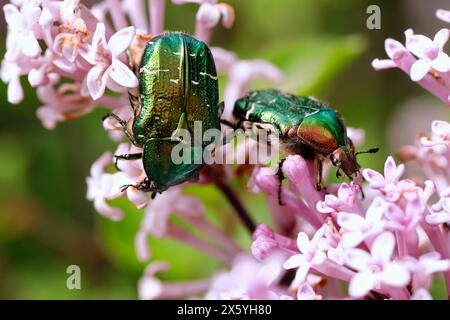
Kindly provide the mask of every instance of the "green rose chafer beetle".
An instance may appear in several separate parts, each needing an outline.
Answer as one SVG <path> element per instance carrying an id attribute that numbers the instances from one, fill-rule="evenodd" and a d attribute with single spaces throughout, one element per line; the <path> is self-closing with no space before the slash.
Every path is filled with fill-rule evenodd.
<path id="1" fill-rule="evenodd" d="M 347 136 L 347 131 L 342 118 L 337 112 L 314 98 L 298 96 L 276 90 L 259 90 L 250 92 L 244 97 L 236 101 L 233 111 L 235 122 L 231 125 L 236 128 L 249 129 L 262 129 L 275 132 L 278 136 L 281 148 L 288 154 L 299 154 L 307 160 L 317 161 L 317 181 L 316 186 L 318 190 L 322 189 L 322 163 L 324 159 L 329 158 L 333 164 L 338 167 L 336 175 L 340 177 L 340 169 L 351 179 L 359 173 L 360 167 L 356 159 L 357 154 L 378 152 L 378 148 L 372 148 L 365 151 L 355 152 L 353 142 Z M 280 185 L 279 198 L 281 193 L 281 181 L 283 177 L 279 168 Z"/>
<path id="2" fill-rule="evenodd" d="M 201 163 L 186 163 L 176 164 L 171 160 L 172 148 L 180 142 L 173 138 L 173 134 L 179 129 L 186 129 L 193 133 L 194 122 L 201 121 L 203 131 L 210 129 L 220 129 L 220 118 L 218 102 L 218 85 L 216 69 L 213 57 L 208 47 L 205 43 L 183 33 L 175 32 L 170 32 L 151 39 L 144 50 L 139 71 L 139 96 L 130 93 L 130 100 L 133 110 L 133 116 L 129 121 L 124 121 L 114 114 L 110 113 L 105 117 L 114 117 L 122 126 L 126 135 L 134 145 L 143 148 L 143 153 L 116 155 L 116 159 L 133 160 L 142 158 L 145 172 L 147 176 L 145 180 L 134 185 L 123 185 L 123 190 L 131 186 L 147 192 L 161 192 L 172 186 L 197 178 L 200 171 L 205 165 L 202 158 Z M 192 159 L 198 158 L 199 153 L 203 153 L 204 143 L 200 148 L 193 146 L 189 151 Z"/>

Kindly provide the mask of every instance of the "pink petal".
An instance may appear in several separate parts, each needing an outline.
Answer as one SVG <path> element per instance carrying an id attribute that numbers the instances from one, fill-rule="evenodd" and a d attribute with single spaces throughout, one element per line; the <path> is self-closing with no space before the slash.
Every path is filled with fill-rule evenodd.
<path id="1" fill-rule="evenodd" d="M 308 237 L 305 232 L 301 232 L 298 234 L 297 241 L 297 245 L 301 253 L 307 253 L 310 247 L 310 242 Z"/>
<path id="2" fill-rule="evenodd" d="M 371 169 L 364 169 L 362 175 L 363 173 L 364 178 L 370 183 L 371 187 L 375 188 L 379 188 L 384 186 L 386 182 L 383 176 L 379 173 Z"/>
<path id="3" fill-rule="evenodd" d="M 323 263 L 327 259 L 327 255 L 322 251 L 316 251 L 313 258 L 311 262 L 312 262 L 313 265 L 319 265 Z"/>
<path id="4" fill-rule="evenodd" d="M 354 146 L 358 146 L 363 144 L 365 139 L 365 131 L 362 129 L 358 129 L 350 127 L 347 127 L 347 135 L 349 139 L 353 142 Z"/>
<path id="5" fill-rule="evenodd" d="M 349 200 L 353 195 L 353 191 L 348 183 L 342 183 L 339 188 L 338 191 L 338 198 L 343 201 L 345 202 Z"/>
<path id="6" fill-rule="evenodd" d="M 211 28 L 218 24 L 219 21 L 221 16 L 221 13 L 217 5 L 215 5 L 207 3 L 203 3 L 200 7 L 197 13 L 196 18 L 198 22 L 202 24 L 207 28 Z"/>
<path id="7" fill-rule="evenodd" d="M 45 73 L 45 68 L 41 68 L 37 69 L 31 69 L 28 75 L 28 80 L 31 86 L 34 87 L 41 85 L 44 79 Z"/>
<path id="8" fill-rule="evenodd" d="M 152 300 L 158 298 L 164 290 L 161 281 L 154 277 L 148 277 L 144 276 L 144 277 L 140 279 L 138 285 L 138 289 L 139 299 L 144 300 Z"/>
<path id="9" fill-rule="evenodd" d="M 72 63 L 71 64 L 68 60 L 63 57 L 61 57 L 61 58 L 53 60 L 53 64 L 57 67 L 63 71 L 70 73 L 74 73 L 76 70 L 76 64 Z"/>
<path id="10" fill-rule="evenodd" d="M 396 63 L 393 61 L 389 59 L 374 59 L 371 64 L 374 69 L 378 71 L 378 70 L 382 70 L 386 69 L 393 68 L 397 67 Z"/>
<path id="11" fill-rule="evenodd" d="M 359 245 L 364 239 L 364 234 L 358 231 L 354 231 L 356 232 L 345 232 L 342 236 L 341 240 L 344 248 L 353 248 Z M 330 250 L 328 252 L 330 255 Z"/>
<path id="12" fill-rule="evenodd" d="M 376 278 L 373 273 L 369 270 L 362 272 L 355 275 L 352 279 L 349 286 L 349 294 L 354 297 L 359 298 L 364 297 L 369 291 L 373 289 L 377 286 L 378 282 Z"/>
<path id="13" fill-rule="evenodd" d="M 31 5 L 27 5 L 29 6 L 22 6 L 21 10 L 26 21 L 27 25 L 27 26 L 30 30 L 35 26 L 38 21 L 42 11 L 40 7 L 38 7 Z"/>
<path id="14" fill-rule="evenodd" d="M 42 123 L 45 128 L 50 130 L 55 128 L 58 122 L 64 121 L 64 116 L 59 112 L 53 108 L 49 106 L 44 106 L 39 108 L 38 108 L 36 112 L 37 117 L 41 120 Z"/>
<path id="15" fill-rule="evenodd" d="M 411 36 L 407 36 L 406 43 L 406 47 L 408 50 L 419 58 L 426 58 L 428 50 L 429 50 L 434 47 L 434 44 L 432 40 L 427 37 L 423 35 L 409 35 Z"/>
<path id="16" fill-rule="evenodd" d="M 95 49 L 96 48 L 99 46 L 106 47 L 107 43 L 106 44 L 105 31 L 105 27 L 104 23 L 97 23 L 95 32 L 94 33 L 92 41 L 92 45 Z"/>
<path id="17" fill-rule="evenodd" d="M 436 12 L 436 16 L 437 18 L 446 22 L 450 23 L 450 11 L 441 9 L 438 9 Z"/>
<path id="18" fill-rule="evenodd" d="M 96 48 L 90 45 L 82 45 L 81 47 L 80 45 L 79 52 L 80 56 L 86 60 L 89 63 L 93 65 L 95 65 L 97 60 L 97 52 Z M 55 41 L 56 43 L 56 38 Z"/>
<path id="19" fill-rule="evenodd" d="M 449 29 L 445 28 L 444 28 L 439 31 L 436 34 L 433 41 L 439 48 L 441 50 L 443 49 L 445 45 L 449 38 L 450 34 L 450 33 Z"/>
<path id="20" fill-rule="evenodd" d="M 439 225 L 443 223 L 450 223 L 450 213 L 446 212 L 440 212 L 438 213 L 433 213 L 426 216 L 425 219 L 426 222 L 431 225 Z"/>
<path id="21" fill-rule="evenodd" d="M 118 84 L 124 87 L 129 88 L 133 88 L 138 86 L 138 81 L 134 73 L 123 63 L 119 60 L 117 59 L 113 59 L 111 65 L 109 69 L 109 74 L 112 79 Z"/>
<path id="22" fill-rule="evenodd" d="M 225 72 L 229 70 L 236 61 L 237 59 L 236 54 L 232 52 L 219 47 L 212 47 L 211 50 L 213 56 L 215 61 L 216 67 L 218 72 Z"/>
<path id="23" fill-rule="evenodd" d="M 297 299 L 300 300 L 313 300 L 316 296 L 316 295 L 312 287 L 307 283 L 303 283 L 299 288 L 297 292 Z"/>
<path id="24" fill-rule="evenodd" d="M 111 53 L 112 57 L 115 58 L 121 53 L 125 51 L 131 44 L 134 38 L 135 34 L 135 27 L 131 26 L 118 31 L 113 35 L 112 35 L 108 42 L 107 47 L 107 48 Z"/>
<path id="25" fill-rule="evenodd" d="M 389 262 L 394 252 L 395 247 L 396 243 L 394 235 L 390 232 L 384 232 L 376 238 L 372 245 L 371 251 L 372 257 L 377 263 L 382 262 Z"/>
<path id="26" fill-rule="evenodd" d="M 77 47 L 72 45 L 64 45 L 62 48 L 62 54 L 70 63 L 74 63 L 76 56 L 78 52 Z"/>
<path id="27" fill-rule="evenodd" d="M 17 30 L 25 28 L 25 23 L 22 15 L 17 8 L 17 7 L 13 5 L 8 3 L 9 4 L 4 5 L 3 9 L 6 22 L 12 29 Z"/>
<path id="28" fill-rule="evenodd" d="M 360 230 L 365 226 L 365 222 L 364 218 L 357 214 L 348 213 L 344 212 L 339 212 L 338 215 L 337 221 L 339 225 L 343 228 L 347 230 L 354 231 Z"/>
<path id="29" fill-rule="evenodd" d="M 366 251 L 359 249 L 350 249 L 345 253 L 345 257 L 344 257 L 346 265 L 355 270 L 362 270 L 366 269 L 369 265 L 370 261 L 370 256 Z"/>
<path id="30" fill-rule="evenodd" d="M 104 76 L 104 67 L 100 64 L 99 64 L 95 66 L 88 72 L 87 76 L 87 80 L 86 83 L 90 94 L 93 99 L 96 100 L 103 96 L 103 95 L 105 91 L 106 84 L 106 80 Z"/>
<path id="31" fill-rule="evenodd" d="M 130 201 L 139 209 L 145 207 L 147 204 L 149 199 L 148 198 L 147 193 L 136 189 L 137 188 L 131 187 L 127 189 L 127 196 Z"/>
<path id="32" fill-rule="evenodd" d="M 368 209 L 366 215 L 366 221 L 370 223 L 371 224 L 373 224 L 381 220 L 384 214 L 385 210 L 385 201 L 381 198 L 376 198 L 372 203 Z"/>
<path id="33" fill-rule="evenodd" d="M 437 58 L 432 61 L 431 63 L 431 67 L 440 72 L 446 72 L 450 71 L 450 58 L 446 53 L 442 52 L 440 52 L 437 57 Z"/>
<path id="34" fill-rule="evenodd" d="M 432 300 L 432 298 L 430 294 L 426 289 L 420 288 L 412 295 L 411 300 Z"/>
<path id="35" fill-rule="evenodd" d="M 387 182 L 397 182 L 399 178 L 403 175 L 404 171 L 404 166 L 405 165 L 401 164 L 397 166 L 394 160 L 390 155 L 385 162 L 384 171 L 384 175 Z"/>
<path id="36" fill-rule="evenodd" d="M 113 163 L 113 157 L 112 153 L 108 151 L 108 152 L 103 153 L 101 157 L 100 157 L 92 164 L 90 172 L 91 177 L 95 179 L 99 179 L 104 173 L 105 168 Z"/>
<path id="37" fill-rule="evenodd" d="M 296 275 L 294 280 L 293 283 L 301 283 L 305 281 L 310 269 L 311 265 L 308 263 L 303 263 L 297 270 Z"/>
<path id="38" fill-rule="evenodd" d="M 222 23 L 225 28 L 231 28 L 232 24 L 233 25 L 235 18 L 234 8 L 227 4 L 222 4 L 222 3 L 217 5 L 222 15 Z"/>
<path id="39" fill-rule="evenodd" d="M 394 221 L 400 223 L 406 216 L 405 212 L 398 207 L 397 205 L 393 204 L 389 204 L 386 208 L 386 216 L 389 220 Z"/>
<path id="40" fill-rule="evenodd" d="M 394 61 L 407 51 L 407 50 L 401 43 L 396 40 L 389 38 L 385 40 L 385 50 L 389 58 Z"/>
<path id="41" fill-rule="evenodd" d="M 283 263 L 283 268 L 286 269 L 290 269 L 297 268 L 302 265 L 306 263 L 307 261 L 304 255 L 302 254 L 297 254 L 292 256 L 288 259 L 288 260 Z"/>
<path id="42" fill-rule="evenodd" d="M 391 286 L 397 287 L 401 287 L 405 286 L 409 283 L 410 279 L 410 275 L 407 269 L 401 265 L 397 263 L 389 263 L 384 265 L 383 270 L 379 275 L 382 282 Z"/>
<path id="43" fill-rule="evenodd" d="M 137 256 L 140 261 L 145 261 L 149 260 L 151 255 L 151 251 L 149 246 L 148 243 L 147 234 L 148 233 L 143 230 L 141 230 L 137 232 L 135 239 L 135 244 L 136 252 Z"/>
<path id="44" fill-rule="evenodd" d="M 40 46 L 33 33 L 31 32 L 32 31 L 28 32 L 20 39 L 22 47 L 22 51 L 26 56 L 30 57 L 34 57 L 40 54 L 41 50 Z"/>
<path id="45" fill-rule="evenodd" d="M 450 123 L 449 123 L 446 121 L 438 120 L 436 120 L 432 122 L 432 129 L 433 133 L 439 136 L 446 136 L 450 138 Z"/>
<path id="46" fill-rule="evenodd" d="M 8 102 L 12 104 L 16 104 L 20 103 L 23 99 L 24 97 L 24 93 L 21 85 L 20 80 L 17 76 L 16 78 L 11 79 L 8 85 L 7 92 Z"/>
<path id="47" fill-rule="evenodd" d="M 279 277 L 282 270 L 280 264 L 277 262 L 269 262 L 259 269 L 258 273 L 255 278 L 261 279 L 262 282 L 269 286 L 275 282 Z"/>
<path id="48" fill-rule="evenodd" d="M 97 197 L 94 202 L 94 206 L 97 212 L 114 221 L 118 221 L 122 219 L 123 217 L 123 213 L 120 209 L 109 206 L 106 202 L 104 198 L 98 197 Z"/>
<path id="49" fill-rule="evenodd" d="M 411 80 L 416 82 L 422 80 L 426 75 L 429 71 L 431 66 L 431 63 L 423 59 L 419 59 L 411 66 L 410 73 Z"/>

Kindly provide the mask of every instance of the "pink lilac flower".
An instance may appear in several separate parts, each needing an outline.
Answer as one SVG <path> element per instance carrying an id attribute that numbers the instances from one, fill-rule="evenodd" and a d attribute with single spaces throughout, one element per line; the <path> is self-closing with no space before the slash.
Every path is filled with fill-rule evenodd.
<path id="1" fill-rule="evenodd" d="M 142 167 L 142 163 L 136 160 L 132 161 L 118 161 L 118 166 L 122 171 L 111 173 L 104 172 L 106 168 L 113 164 L 113 157 L 110 152 L 106 152 L 95 162 L 91 168 L 91 176 L 87 178 L 88 191 L 87 196 L 88 200 L 93 201 L 96 209 L 99 213 L 113 220 L 120 220 L 123 216 L 123 212 L 119 209 L 110 206 L 106 201 L 115 199 L 126 195 L 130 201 L 138 207 L 144 207 L 148 200 L 148 196 L 143 192 L 131 187 L 124 192 L 120 189 L 123 185 L 134 184 L 138 181 L 142 181 L 146 175 Z M 130 148 L 128 144 L 120 144 L 115 154 L 131 153 L 140 151 L 138 148 L 133 146 Z"/>
<path id="2" fill-rule="evenodd" d="M 357 212 L 360 210 L 358 200 L 359 195 L 360 197 L 360 188 L 359 184 L 355 180 L 349 184 L 344 182 L 339 187 L 336 195 L 330 194 L 325 195 L 325 200 L 317 202 L 317 210 L 322 213 L 335 213 L 343 211 L 350 212 Z"/>
<path id="3" fill-rule="evenodd" d="M 20 103 L 24 99 L 24 95 L 21 83 L 20 84 L 21 68 L 15 63 L 8 62 L 6 59 L 2 61 L 1 69 L 1 73 L 0 73 L 2 81 L 8 84 L 7 91 L 8 102 L 12 104 Z"/>
<path id="4" fill-rule="evenodd" d="M 218 0 L 172 0 L 172 2 L 178 5 L 189 3 L 196 3 L 200 5 L 199 9 L 196 16 L 196 26 L 195 37 L 209 44 L 211 36 L 212 29 L 219 23 L 222 17 L 222 23 L 225 28 L 231 28 L 234 22 L 234 10 L 229 4 L 223 3 L 218 3 Z"/>
<path id="5" fill-rule="evenodd" d="M 325 252 L 319 248 L 319 243 L 324 235 L 325 231 L 325 226 L 320 229 L 315 233 L 312 239 L 309 239 L 307 235 L 302 232 L 298 234 L 297 241 L 297 245 L 300 252 L 299 254 L 296 254 L 290 257 L 283 265 L 286 269 L 298 268 L 296 274 L 296 281 L 303 282 L 306 278 L 308 274 L 311 267 L 324 263 L 327 257 Z"/>
<path id="6" fill-rule="evenodd" d="M 113 220 L 119 220 L 123 218 L 123 213 L 120 209 L 112 207 L 106 202 L 114 197 L 118 191 L 114 189 L 113 178 L 113 174 L 104 174 L 105 167 L 112 163 L 112 154 L 108 152 L 100 157 L 91 167 L 91 176 L 87 178 L 87 183 L 88 187 L 87 198 L 95 203 L 94 205 L 97 212 L 108 217 Z"/>
<path id="7" fill-rule="evenodd" d="M 450 126 L 449 122 L 436 120 L 432 122 L 432 137 L 421 137 L 420 142 L 425 146 L 429 146 L 444 145 L 448 147 L 450 147 Z"/>
<path id="8" fill-rule="evenodd" d="M 425 75 L 429 72 L 431 68 L 440 72 L 446 72 L 450 71 L 450 58 L 443 50 L 444 47 L 450 35 L 450 31 L 447 29 L 441 29 L 434 37 L 434 39 L 432 40 L 422 35 L 414 35 L 410 29 L 406 33 L 406 48 L 412 53 L 419 58 L 412 66 L 410 71 L 411 79 L 414 81 L 418 81 L 424 78 Z"/>
<path id="9" fill-rule="evenodd" d="M 282 275 L 282 268 L 280 262 L 275 258 L 271 261 L 259 262 L 247 254 L 242 253 L 234 258 L 230 271 L 220 272 L 213 277 L 211 286 L 209 290 L 205 295 L 205 299 L 247 300 L 250 299 L 264 299 L 262 300 L 284 299 L 289 298 L 278 284 L 279 280 Z"/>
<path id="10" fill-rule="evenodd" d="M 384 171 L 384 176 L 377 172 L 371 169 L 367 169 L 363 171 L 363 175 L 365 179 L 369 182 L 372 188 L 382 190 L 388 188 L 390 184 L 395 184 L 399 182 L 400 178 L 404 172 L 404 165 L 400 164 L 398 167 L 395 163 L 394 159 L 391 157 L 389 157 L 385 164 Z"/>
<path id="11" fill-rule="evenodd" d="M 220 230 L 210 223 L 205 217 L 203 204 L 195 197 L 182 194 L 182 186 L 176 186 L 159 195 L 147 206 L 146 211 L 139 230 L 136 236 L 136 245 L 138 258 L 144 261 L 150 258 L 150 249 L 147 243 L 147 238 L 150 234 L 157 239 L 168 236 L 190 245 L 208 253 L 210 255 L 215 257 L 219 260 L 225 262 L 233 255 L 240 251 L 239 247 Z M 198 237 L 187 233 L 181 229 L 173 222 L 169 221 L 169 217 L 173 214 L 175 214 L 202 231 L 208 236 L 215 240 L 215 244 L 208 243 Z"/>
<path id="12" fill-rule="evenodd" d="M 138 80 L 131 70 L 118 58 L 130 45 L 134 39 L 135 31 L 135 27 L 128 27 L 123 29 L 112 35 L 107 43 L 105 33 L 105 25 L 102 23 L 98 23 L 92 41 L 92 45 L 84 52 L 80 52 L 83 58 L 93 66 L 88 73 L 86 79 L 87 88 L 92 98 L 95 100 L 99 99 L 104 93 L 106 87 L 115 91 L 121 91 L 121 87 L 130 88 L 135 88 L 138 84 Z"/>
<path id="13" fill-rule="evenodd" d="M 444 191 L 440 193 L 440 200 L 429 208 L 431 212 L 425 218 L 426 222 L 431 225 L 439 225 L 445 223 L 450 223 L 450 186 L 444 190 Z"/>
<path id="14" fill-rule="evenodd" d="M 22 54 L 29 58 L 33 58 L 40 54 L 41 50 L 35 34 L 41 12 L 41 8 L 30 2 L 23 4 L 20 10 L 15 6 L 11 4 L 6 4 L 3 9 L 9 30 L 7 40 L 7 50 L 6 59 L 12 61 L 17 59 L 20 54 Z"/>
<path id="15" fill-rule="evenodd" d="M 210 279 L 204 279 L 188 281 L 171 281 L 173 282 L 159 280 L 156 276 L 157 273 L 163 272 L 169 270 L 169 265 L 164 262 L 153 262 L 147 266 L 144 272 L 144 276 L 138 281 L 138 290 L 139 298 L 143 300 L 166 299 L 172 299 L 190 297 L 194 297 L 204 293 L 210 287 Z"/>
<path id="16" fill-rule="evenodd" d="M 421 289 L 428 290 L 430 286 L 431 282 L 431 278 L 432 274 L 442 272 L 448 271 L 450 268 L 450 260 L 446 259 L 442 261 L 441 256 L 438 252 L 428 252 L 417 259 L 410 257 L 405 258 L 405 265 L 410 271 L 412 275 L 412 288 L 414 292 L 416 292 Z"/>
<path id="17" fill-rule="evenodd" d="M 390 59 L 373 59 L 372 65 L 376 71 L 390 68 L 399 68 L 407 74 L 410 75 L 412 66 L 417 60 L 411 52 L 403 45 L 394 39 L 388 38 L 385 42 L 385 51 Z M 450 94 L 449 86 L 440 79 L 442 74 L 428 73 L 425 76 L 416 82 L 417 83 L 447 104 L 449 104 L 448 98 Z"/>
<path id="18" fill-rule="evenodd" d="M 410 145 L 404 146 L 398 151 L 398 156 L 405 161 L 416 160 L 423 169 L 425 175 L 428 179 L 432 180 L 439 192 L 443 192 L 448 187 L 450 180 L 450 173 L 448 164 L 450 163 L 450 148 L 448 148 L 446 140 L 446 129 L 449 125 L 444 121 L 433 121 L 432 126 L 432 134 L 427 137 L 423 134 L 420 134 L 416 140 L 415 145 Z"/>
<path id="19" fill-rule="evenodd" d="M 297 292 L 297 300 L 321 300 L 323 296 L 316 294 L 312 286 L 307 283 L 302 283 L 304 284 L 301 284 Z"/>
<path id="20" fill-rule="evenodd" d="M 368 209 L 364 217 L 356 213 L 340 212 L 337 217 L 337 221 L 343 233 L 342 238 L 342 243 L 344 247 L 355 247 L 368 238 L 376 236 L 385 230 L 386 225 L 386 221 L 383 219 L 387 204 L 383 199 L 379 197 L 374 200 Z"/>
<path id="21" fill-rule="evenodd" d="M 386 232 L 377 237 L 373 244 L 369 253 L 364 250 L 355 248 L 347 250 L 346 259 L 346 264 L 350 267 L 358 272 L 352 279 L 349 285 L 349 294 L 354 297 L 360 298 L 368 294 L 370 290 L 382 288 L 382 284 L 393 287 L 404 287 L 410 282 L 410 275 L 406 267 L 401 263 L 392 260 L 395 248 L 395 238 L 392 233 Z"/>

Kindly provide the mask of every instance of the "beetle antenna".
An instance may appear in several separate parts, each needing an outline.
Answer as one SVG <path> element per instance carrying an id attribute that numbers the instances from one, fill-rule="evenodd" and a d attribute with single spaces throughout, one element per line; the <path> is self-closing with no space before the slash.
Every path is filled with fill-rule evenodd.
<path id="1" fill-rule="evenodd" d="M 359 155 L 360 154 L 372 153 L 376 153 L 380 150 L 379 149 L 378 147 L 372 147 L 374 148 L 370 148 L 366 150 L 362 151 L 355 152 L 355 156 Z"/>

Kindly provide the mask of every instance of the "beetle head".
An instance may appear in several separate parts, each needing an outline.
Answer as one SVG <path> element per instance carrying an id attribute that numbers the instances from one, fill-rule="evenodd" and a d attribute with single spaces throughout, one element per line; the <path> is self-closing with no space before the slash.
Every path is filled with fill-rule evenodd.
<path id="1" fill-rule="evenodd" d="M 353 148 L 350 146 L 346 145 L 338 148 L 329 156 L 333 164 L 338 167 L 336 174 L 338 176 L 340 176 L 340 168 L 346 176 L 352 179 L 354 175 L 358 173 L 360 167 L 356 159 L 356 155 Z"/>
<path id="2" fill-rule="evenodd" d="M 338 167 L 336 174 L 337 177 L 341 176 L 340 171 L 341 168 L 346 176 L 352 179 L 354 174 L 356 176 L 359 172 L 360 167 L 357 161 L 356 156 L 360 154 L 370 153 L 374 153 L 378 152 L 379 148 L 370 148 L 366 150 L 362 151 L 355 152 L 354 147 L 352 141 L 348 138 L 347 144 L 338 148 L 330 155 L 330 159 L 334 165 Z"/>

